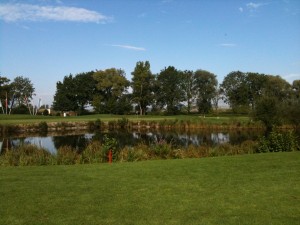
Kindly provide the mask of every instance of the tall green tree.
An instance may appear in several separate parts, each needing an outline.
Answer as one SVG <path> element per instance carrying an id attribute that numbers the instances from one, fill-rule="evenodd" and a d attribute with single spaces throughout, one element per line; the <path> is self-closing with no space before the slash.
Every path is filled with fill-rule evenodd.
<path id="1" fill-rule="evenodd" d="M 253 112 L 254 116 L 254 119 L 260 121 L 264 124 L 266 128 L 268 133 L 273 129 L 273 127 L 280 125 L 282 123 L 282 119 L 280 111 L 281 109 L 280 103 L 276 97 L 270 96 L 263 96 L 257 101 L 256 106 Z"/>
<path id="2" fill-rule="evenodd" d="M 70 74 L 69 76 L 65 76 L 63 80 L 63 82 L 58 81 L 56 84 L 56 92 L 54 96 L 53 106 L 54 110 L 63 111 L 77 111 L 79 108 L 76 97 L 76 87 L 73 75 Z"/>
<path id="3" fill-rule="evenodd" d="M 272 130 L 272 128 L 281 124 L 284 122 L 287 123 L 299 124 L 300 119 L 299 116 L 300 113 L 299 108 L 299 102 L 293 97 L 292 90 L 292 86 L 286 81 L 279 76 L 265 75 L 265 82 L 262 89 L 262 93 L 256 102 L 253 112 L 254 119 L 262 121 L 265 125 L 268 132 Z"/>
<path id="4" fill-rule="evenodd" d="M 154 99 L 154 76 L 151 72 L 150 67 L 150 63 L 147 61 L 143 62 L 139 61 L 141 62 L 137 62 L 134 71 L 131 73 L 133 77 L 132 76 L 132 81 L 131 85 L 132 89 L 132 93 L 133 101 L 138 104 L 140 113 L 140 115 L 144 115 L 146 112 L 147 107 L 153 103 Z"/>
<path id="5" fill-rule="evenodd" d="M 13 96 L 14 94 L 15 101 L 16 101 L 18 105 L 25 104 L 29 103 L 34 95 L 35 89 L 30 79 L 22 76 L 17 76 L 13 81 L 11 84 L 12 90 L 11 89 Z"/>
<path id="6" fill-rule="evenodd" d="M 218 82 L 216 78 L 216 75 L 207 71 L 203 70 L 198 70 L 195 72 L 194 79 L 194 88 L 196 95 L 196 99 L 198 110 L 199 113 L 203 113 L 205 114 L 209 112 L 212 108 L 212 101 L 216 94 Z"/>
<path id="7" fill-rule="evenodd" d="M 157 82 L 158 88 L 156 93 L 158 102 L 161 106 L 162 107 L 166 106 L 167 108 L 167 112 L 173 114 L 177 113 L 179 109 L 178 108 L 180 102 L 184 101 L 184 93 L 182 87 L 182 73 L 172 66 L 169 66 L 160 72 L 157 77 Z"/>
<path id="8" fill-rule="evenodd" d="M 277 75 L 278 76 L 267 75 L 266 83 L 264 88 L 263 95 L 271 96 L 274 97 L 280 101 L 284 101 L 288 99 L 291 95 L 292 91 L 292 86 L 285 80 L 279 76 Z"/>
<path id="9" fill-rule="evenodd" d="M 89 72 L 77 74 L 73 79 L 75 88 L 74 92 L 76 96 L 76 101 L 78 105 L 78 112 L 79 114 L 83 114 L 87 105 L 91 104 L 96 90 L 96 86 L 95 81 L 93 77 L 94 71 Z"/>
<path id="10" fill-rule="evenodd" d="M 195 93 L 194 84 L 195 80 L 194 76 L 194 72 L 190 70 L 186 70 L 182 72 L 182 88 L 184 95 L 184 101 L 186 102 L 187 106 L 187 113 L 189 114 L 191 111 L 193 101 Z"/>
<path id="11" fill-rule="evenodd" d="M 300 127 L 300 80 L 294 80 L 292 84 L 292 93 L 290 96 L 289 100 L 284 102 L 282 111 L 283 113 L 283 117 L 287 123 L 289 123 L 295 127 L 297 129 L 299 129 Z"/>
<path id="12" fill-rule="evenodd" d="M 235 71 L 230 73 L 224 78 L 224 79 L 221 85 L 220 86 L 221 94 L 223 95 L 223 99 L 225 103 L 229 104 L 232 109 L 234 112 L 238 112 L 242 109 L 249 109 L 249 101 L 248 88 L 246 80 L 247 77 L 246 74 L 240 71 Z"/>
<path id="13" fill-rule="evenodd" d="M 262 96 L 263 95 L 263 91 L 266 85 L 267 77 L 266 75 L 257 73 L 246 73 L 246 78 L 245 80 L 248 92 L 248 99 L 249 103 L 252 108 L 252 110 L 254 110 L 256 103 Z"/>
<path id="14" fill-rule="evenodd" d="M 96 71 L 93 75 L 93 77 L 96 82 L 96 93 L 94 96 L 92 104 L 97 112 L 104 113 L 117 113 L 118 109 L 118 100 L 123 96 L 121 95 L 126 94 L 127 89 L 131 83 L 125 78 L 125 72 L 120 69 L 111 68 L 104 70 Z"/>

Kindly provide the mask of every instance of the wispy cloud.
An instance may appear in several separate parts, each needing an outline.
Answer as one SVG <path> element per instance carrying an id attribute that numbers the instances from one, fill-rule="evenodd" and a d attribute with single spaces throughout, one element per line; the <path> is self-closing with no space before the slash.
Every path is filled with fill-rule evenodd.
<path id="1" fill-rule="evenodd" d="M 218 46 L 225 47 L 236 47 L 237 45 L 233 43 L 223 43 Z"/>
<path id="2" fill-rule="evenodd" d="M 110 46 L 117 47 L 131 50 L 140 51 L 146 51 L 146 49 L 142 47 L 138 47 L 129 45 L 122 45 L 114 44 Z"/>
<path id="3" fill-rule="evenodd" d="M 259 8 L 263 6 L 268 5 L 268 3 L 255 3 L 251 2 L 246 4 L 247 9 L 251 11 L 255 11 Z"/>
<path id="4" fill-rule="evenodd" d="M 10 3 L 6 4 L 0 4 L 0 19 L 1 19 L 7 22 L 28 21 L 59 21 L 80 22 L 84 22 L 105 23 L 110 21 L 113 19 L 94 11 L 89 10 L 82 8 L 75 7 L 55 6 L 44 6 L 28 4 L 17 4 Z"/>
<path id="5" fill-rule="evenodd" d="M 239 7 L 239 11 L 242 12 L 245 10 L 241 7 Z"/>

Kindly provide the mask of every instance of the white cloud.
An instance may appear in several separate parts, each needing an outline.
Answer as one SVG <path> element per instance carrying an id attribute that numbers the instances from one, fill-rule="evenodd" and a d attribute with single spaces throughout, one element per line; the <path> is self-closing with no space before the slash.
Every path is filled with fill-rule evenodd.
<path id="1" fill-rule="evenodd" d="M 140 51 L 146 51 L 146 49 L 142 47 L 138 47 L 127 45 L 119 45 L 115 44 L 110 46 L 117 47 L 118 47 L 131 50 Z"/>
<path id="2" fill-rule="evenodd" d="M 237 45 L 233 43 L 223 43 L 221 44 L 220 45 L 220 46 L 225 47 L 236 47 Z"/>
<path id="3" fill-rule="evenodd" d="M 101 14 L 95 11 L 88 10 L 83 8 L 72 7 L 58 6 L 43 6 L 27 4 L 0 4 L 0 19 L 1 19 L 7 22 L 28 21 L 59 21 L 82 22 L 86 22 L 105 23 L 111 20 L 111 18 Z"/>
<path id="4" fill-rule="evenodd" d="M 243 12 L 244 10 L 241 6 L 239 9 L 240 12 Z"/>

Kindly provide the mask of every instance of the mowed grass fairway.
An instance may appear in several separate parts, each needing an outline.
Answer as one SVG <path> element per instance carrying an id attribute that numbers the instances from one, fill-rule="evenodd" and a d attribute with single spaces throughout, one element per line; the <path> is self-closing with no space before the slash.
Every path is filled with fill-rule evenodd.
<path id="1" fill-rule="evenodd" d="M 99 118 L 102 122 L 115 121 L 125 118 L 131 121 L 142 121 L 140 120 L 149 121 L 176 120 L 181 121 L 199 122 L 199 121 L 213 124 L 232 123 L 239 122 L 243 124 L 248 122 L 252 119 L 246 116 L 209 116 L 203 119 L 203 116 L 195 115 L 180 115 L 172 116 L 146 115 L 142 116 L 136 115 L 115 115 L 101 114 L 78 116 L 65 117 L 55 116 L 44 116 L 38 115 L 40 116 L 24 115 L 6 115 L 0 114 L 0 125 L 9 125 L 28 124 L 44 122 L 84 122 L 95 121 Z"/>
<path id="2" fill-rule="evenodd" d="M 131 163 L 102 164 L 66 166 L 12 167 L 0 167 L 0 224 L 8 225 L 13 224 L 68 224 L 72 225 L 81 224 L 89 225 L 94 224 L 135 224 L 139 225 L 148 224 L 233 224 L 252 225 L 259 224 L 288 225 L 300 223 L 300 152 L 274 153 L 210 158 L 175 160 L 162 160 Z"/>

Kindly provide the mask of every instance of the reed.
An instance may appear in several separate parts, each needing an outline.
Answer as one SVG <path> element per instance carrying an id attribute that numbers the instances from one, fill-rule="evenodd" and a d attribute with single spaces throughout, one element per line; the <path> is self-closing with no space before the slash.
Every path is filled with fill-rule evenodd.
<path id="1" fill-rule="evenodd" d="M 108 152 L 112 150 L 113 162 L 127 162 L 151 160 L 164 159 L 177 159 L 228 156 L 257 153 L 262 152 L 275 152 L 271 147 L 266 148 L 266 142 L 245 141 L 238 145 L 234 145 L 227 143 L 215 146 L 195 146 L 191 145 L 183 148 L 179 148 L 164 140 L 160 140 L 149 146 L 142 143 L 136 146 L 126 146 L 123 148 L 119 148 L 116 139 L 106 136 L 102 142 L 96 141 L 89 143 L 83 151 L 79 152 L 69 146 L 65 146 L 58 149 L 57 154 L 50 154 L 47 150 L 31 145 L 25 145 L 6 151 L 0 155 L 0 165 L 9 166 L 47 165 L 52 165 L 56 164 L 60 165 L 83 164 L 103 163 L 108 162 Z M 300 150 L 298 145 L 290 145 L 285 144 L 286 148 L 281 151 L 295 151 Z M 286 149 L 289 145 L 290 149 Z M 264 151 L 260 150 L 264 147 Z"/>
<path id="2" fill-rule="evenodd" d="M 0 165 L 19 166 L 47 165 L 51 165 L 56 164 L 56 160 L 54 156 L 45 149 L 37 147 L 38 146 L 32 145 L 25 145 L 9 150 L 5 151 L 0 157 Z"/>

